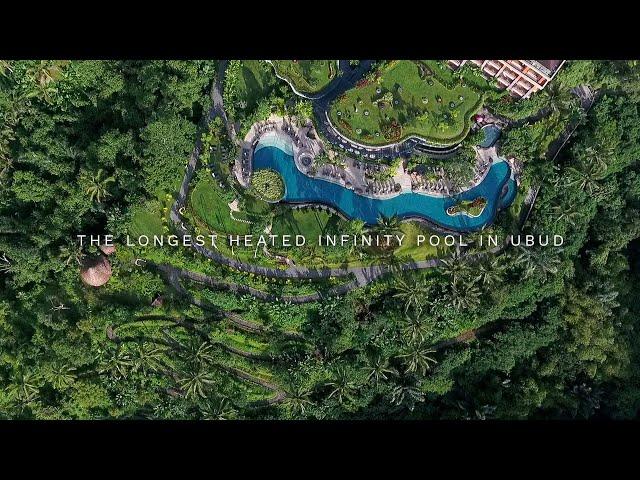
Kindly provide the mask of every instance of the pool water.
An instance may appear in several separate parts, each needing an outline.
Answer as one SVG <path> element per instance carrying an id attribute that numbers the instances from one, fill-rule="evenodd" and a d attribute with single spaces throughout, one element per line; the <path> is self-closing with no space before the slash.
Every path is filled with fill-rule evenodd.
<path id="1" fill-rule="evenodd" d="M 508 208 L 511 205 L 515 198 L 517 193 L 517 185 L 516 181 L 511 177 L 507 183 L 508 190 L 501 196 L 498 208 L 500 210 Z"/>
<path id="2" fill-rule="evenodd" d="M 277 171 L 282 175 L 285 185 L 284 201 L 296 203 L 322 203 L 338 209 L 346 216 L 352 219 L 359 219 L 368 224 L 375 224 L 381 215 L 389 216 L 396 215 L 401 218 L 418 217 L 426 219 L 442 227 L 457 231 L 470 231 L 479 230 L 494 220 L 497 211 L 508 206 L 513 199 L 510 192 L 515 192 L 515 182 L 509 184 L 507 194 L 502 198 L 503 187 L 511 181 L 511 170 L 506 161 L 500 160 L 494 163 L 480 184 L 460 194 L 444 197 L 411 192 L 405 192 L 388 199 L 375 199 L 358 194 L 335 183 L 307 176 L 298 170 L 291 155 L 281 145 L 275 146 L 273 138 L 263 145 L 262 139 L 254 152 L 253 161 L 254 170 L 270 168 Z M 463 200 L 472 200 L 480 196 L 487 199 L 487 205 L 480 216 L 474 218 L 466 215 L 449 216 L 446 212 L 447 208 Z"/>
<path id="3" fill-rule="evenodd" d="M 491 124 L 492 125 L 487 125 L 482 128 L 482 130 L 484 133 L 484 137 L 483 141 L 479 145 L 480 147 L 485 148 L 489 148 L 493 146 L 501 135 L 501 129 L 496 126 Z"/>
<path id="4" fill-rule="evenodd" d="M 293 148 L 291 140 L 277 133 L 272 131 L 273 132 L 268 132 L 260 137 L 260 141 L 256 146 L 254 153 L 265 147 L 274 147 L 278 148 L 283 151 L 288 155 L 293 156 Z"/>

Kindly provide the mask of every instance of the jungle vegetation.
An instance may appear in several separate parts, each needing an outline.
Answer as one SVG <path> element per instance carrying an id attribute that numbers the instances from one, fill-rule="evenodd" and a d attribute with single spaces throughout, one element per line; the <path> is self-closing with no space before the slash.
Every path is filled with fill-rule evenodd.
<path id="1" fill-rule="evenodd" d="M 165 215 L 177 192 L 202 119 L 211 106 L 210 89 L 216 77 L 217 61 L 1 61 L 0 66 L 0 418 L 21 419 L 248 419 L 545 419 L 636 418 L 640 404 L 640 337 L 638 330 L 640 283 L 640 121 L 640 65 L 622 61 L 578 61 L 568 63 L 549 88 L 520 103 L 488 97 L 487 107 L 515 122 L 504 133 L 501 149 L 523 161 L 523 182 L 541 187 L 522 233 L 564 235 L 564 248 L 512 248 L 470 263 L 463 253 L 451 256 L 437 269 L 394 274 L 344 295 L 301 304 L 261 300 L 183 278 L 179 289 L 159 269 L 134 265 L 135 255 L 205 273 L 221 281 L 253 285 L 266 292 L 300 294 L 340 284 L 338 278 L 320 282 L 260 278 L 217 265 L 190 249 L 162 250 L 163 254 L 120 249 L 109 257 L 114 274 L 103 288 L 86 287 L 79 279 L 82 258 L 98 253 L 95 247 L 81 249 L 74 240 L 77 234 L 113 233 L 118 240 L 132 230 L 169 231 Z M 258 62 L 254 65 L 235 64 L 245 80 L 225 92 L 233 101 L 238 122 L 248 122 L 260 108 L 285 105 L 290 92 Z M 587 113 L 578 108 L 570 88 L 589 84 L 598 94 Z M 207 147 L 227 163 L 236 153 L 217 138 L 224 129 L 210 130 Z M 547 154 L 568 128 L 576 130 L 556 156 Z M 266 92 L 253 98 L 243 98 L 239 92 L 248 85 Z M 226 171 L 217 171 L 215 182 L 227 182 Z M 495 228 L 510 221 L 506 212 Z M 263 223 L 246 227 L 260 232 Z M 399 228 L 390 220 L 384 229 Z"/>

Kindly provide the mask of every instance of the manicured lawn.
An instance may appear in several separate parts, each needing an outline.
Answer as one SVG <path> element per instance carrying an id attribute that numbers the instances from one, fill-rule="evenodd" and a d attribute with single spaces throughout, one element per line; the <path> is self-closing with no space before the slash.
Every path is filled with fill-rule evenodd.
<path id="1" fill-rule="evenodd" d="M 336 60 L 299 60 L 295 61 L 289 60 L 274 60 L 273 64 L 276 70 L 279 75 L 288 79 L 300 93 L 314 93 L 319 91 L 329 84 L 332 79 L 337 75 L 338 69 Z"/>
<path id="2" fill-rule="evenodd" d="M 243 213 L 253 217 L 258 216 L 264 216 L 269 214 L 271 210 L 272 205 L 268 203 L 254 197 L 250 196 L 245 196 L 244 207 Z"/>
<path id="3" fill-rule="evenodd" d="M 287 234 L 294 235 L 304 235 L 309 243 L 316 243 L 319 235 L 333 234 L 337 234 L 348 231 L 348 225 L 339 217 L 324 211 L 320 211 L 296 209 L 287 209 L 285 213 L 274 218 L 272 229 L 274 234 L 279 235 Z"/>
<path id="4" fill-rule="evenodd" d="M 436 234 L 423 226 L 415 222 L 403 222 L 400 228 L 401 232 L 406 235 L 402 245 L 395 250 L 395 255 L 400 258 L 409 256 L 415 260 L 424 260 L 430 258 L 437 258 L 442 256 L 451 248 L 445 246 L 442 238 L 439 247 L 432 246 L 429 241 L 429 236 Z M 417 244 L 417 236 L 421 234 L 425 236 L 426 240 L 419 246 Z"/>
<path id="5" fill-rule="evenodd" d="M 470 87 L 464 87 L 459 84 L 450 89 L 442 83 L 430 66 L 423 62 L 402 60 L 392 62 L 376 72 L 376 80 L 363 80 L 359 85 L 345 93 L 334 102 L 329 111 L 332 123 L 345 135 L 361 143 L 375 145 L 380 145 L 396 142 L 411 135 L 417 135 L 437 144 L 451 144 L 462 140 L 469 132 L 471 116 L 477 112 L 482 104 L 482 96 Z"/>
<path id="6" fill-rule="evenodd" d="M 194 214 L 202 220 L 213 230 L 220 233 L 227 233 L 241 235 L 247 234 L 249 229 L 247 224 L 232 219 L 230 214 L 229 201 L 223 197 L 218 187 L 210 176 L 208 175 L 198 181 L 191 193 L 191 206 Z"/>

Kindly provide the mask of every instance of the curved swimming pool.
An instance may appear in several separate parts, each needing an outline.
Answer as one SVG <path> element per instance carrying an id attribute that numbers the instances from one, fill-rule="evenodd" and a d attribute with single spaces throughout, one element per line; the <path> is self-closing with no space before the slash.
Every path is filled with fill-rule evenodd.
<path id="1" fill-rule="evenodd" d="M 497 141 L 501 135 L 501 129 L 493 124 L 489 124 L 481 128 L 484 134 L 484 139 L 479 145 L 480 147 L 485 148 L 489 148 L 493 146 Z"/>
<path id="2" fill-rule="evenodd" d="M 277 171 L 282 175 L 285 185 L 284 201 L 296 203 L 322 203 L 338 209 L 346 216 L 352 219 L 359 219 L 368 224 L 376 224 L 380 215 L 390 216 L 395 215 L 401 218 L 414 217 L 423 218 L 447 229 L 463 232 L 478 230 L 493 221 L 498 210 L 510 204 L 509 200 L 511 187 L 515 188 L 515 182 L 511 185 L 507 194 L 503 196 L 503 188 L 510 180 L 511 169 L 506 161 L 498 161 L 493 164 L 481 183 L 470 189 L 457 195 L 444 197 L 412 192 L 406 192 L 389 199 L 376 199 L 361 195 L 339 185 L 325 180 L 309 177 L 298 170 L 288 149 L 271 138 L 265 143 L 260 142 L 253 154 L 253 169 L 257 170 L 270 168 Z M 487 198 L 487 205 L 481 215 L 475 218 L 464 215 L 449 216 L 446 212 L 447 208 L 463 200 L 472 200 L 480 196 Z"/>

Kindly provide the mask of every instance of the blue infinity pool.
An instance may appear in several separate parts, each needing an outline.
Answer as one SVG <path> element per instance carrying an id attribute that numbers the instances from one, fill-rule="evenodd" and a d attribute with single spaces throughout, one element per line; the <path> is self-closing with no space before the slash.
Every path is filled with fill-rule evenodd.
<path id="1" fill-rule="evenodd" d="M 338 209 L 349 218 L 361 220 L 368 224 L 375 224 L 381 215 L 389 216 L 396 215 L 401 218 L 412 217 L 421 217 L 447 229 L 458 231 L 471 231 L 479 229 L 493 221 L 498 210 L 505 208 L 514 200 L 516 187 L 515 182 L 510 177 L 510 166 L 504 161 L 499 161 L 493 164 L 482 182 L 469 190 L 451 197 L 439 197 L 410 192 L 402 193 L 390 199 L 375 199 L 360 195 L 339 185 L 323 180 L 309 177 L 298 170 L 289 149 L 272 138 L 267 142 L 258 144 L 253 157 L 253 168 L 257 170 L 270 168 L 277 171 L 282 175 L 285 185 L 284 201 L 298 203 L 304 202 L 325 204 Z M 474 218 L 463 214 L 451 216 L 446 213 L 447 208 L 463 200 L 472 200 L 480 196 L 486 198 L 488 203 L 480 216 Z M 510 187 L 503 193 L 505 185 Z"/>

